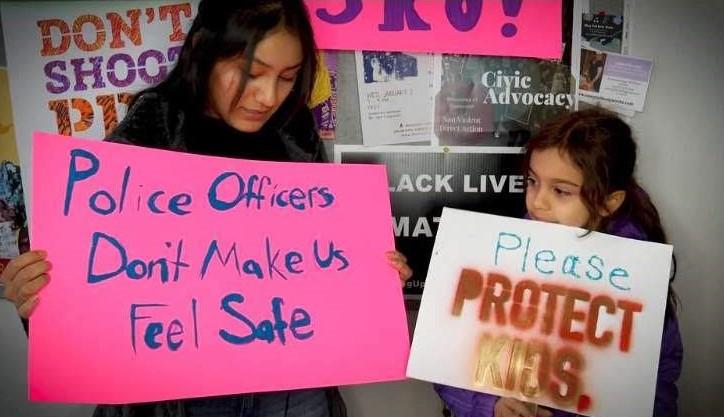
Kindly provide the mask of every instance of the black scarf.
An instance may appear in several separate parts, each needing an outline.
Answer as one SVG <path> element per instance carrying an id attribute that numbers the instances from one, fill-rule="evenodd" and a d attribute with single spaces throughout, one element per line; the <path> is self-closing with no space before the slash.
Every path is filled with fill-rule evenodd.
<path id="1" fill-rule="evenodd" d="M 222 120 L 205 115 L 195 115 L 188 118 L 185 125 L 185 141 L 188 152 L 198 154 L 213 156 L 218 156 L 267 161 L 290 161 L 290 157 L 284 144 L 278 132 L 270 128 L 263 128 L 259 132 L 251 133 L 240 132 L 227 124 Z"/>

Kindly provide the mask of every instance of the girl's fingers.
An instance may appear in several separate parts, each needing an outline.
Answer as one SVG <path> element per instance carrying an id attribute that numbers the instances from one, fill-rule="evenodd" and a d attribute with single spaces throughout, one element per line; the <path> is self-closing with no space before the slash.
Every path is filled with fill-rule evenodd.
<path id="1" fill-rule="evenodd" d="M 20 270 L 9 280 L 5 293 L 6 298 L 14 302 L 18 305 L 20 301 L 24 302 L 27 297 L 27 292 L 25 293 L 25 297 L 22 301 L 18 299 L 23 295 L 21 292 L 32 281 L 43 275 L 47 275 L 47 273 L 50 269 L 50 263 L 44 260 L 41 260 L 26 266 Z"/>
<path id="2" fill-rule="evenodd" d="M 398 269 L 401 281 L 404 283 L 412 277 L 413 273 L 412 269 L 411 269 L 405 262 L 400 269 Z"/>
<path id="3" fill-rule="evenodd" d="M 37 296 L 33 296 L 17 308 L 19 316 L 27 320 L 33 312 L 37 306 L 39 300 Z"/>
<path id="4" fill-rule="evenodd" d="M 410 279 L 413 275 L 413 271 L 407 263 L 407 259 L 401 252 L 394 250 L 396 251 L 390 251 L 386 253 L 388 260 L 393 267 L 399 272 L 400 278 L 403 283 Z"/>
<path id="5" fill-rule="evenodd" d="M 553 413 L 551 411 L 541 407 L 539 407 L 538 410 L 536 417 L 552 417 L 553 415 Z"/>
<path id="6" fill-rule="evenodd" d="M 396 251 L 390 251 L 386 252 L 386 255 L 389 260 L 392 260 L 401 261 L 405 263 L 407 262 L 407 258 L 400 252 L 395 250 Z"/>
<path id="7" fill-rule="evenodd" d="M 17 297 L 18 301 L 15 305 L 20 305 L 24 303 L 29 300 L 48 284 L 49 280 L 48 275 L 44 274 L 34 279 L 27 283 L 19 289 Z"/>
<path id="8" fill-rule="evenodd" d="M 496 406 L 496 417 L 519 417 L 535 417 L 529 409 L 521 401 L 511 398 L 502 398 L 497 401 Z M 497 411 L 501 411 L 499 413 Z"/>
<path id="9" fill-rule="evenodd" d="M 46 251 L 34 250 L 21 254 L 10 261 L 0 275 L 0 280 L 8 286 L 18 272 L 30 265 L 44 260 L 47 255 Z"/>

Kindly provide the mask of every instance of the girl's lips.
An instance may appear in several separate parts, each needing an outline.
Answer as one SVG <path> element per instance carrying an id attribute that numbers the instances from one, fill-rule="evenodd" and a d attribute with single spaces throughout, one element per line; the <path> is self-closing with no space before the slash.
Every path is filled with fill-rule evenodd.
<path id="1" fill-rule="evenodd" d="M 546 220 L 539 217 L 531 213 L 528 213 L 529 218 L 532 220 L 544 222 L 549 223 L 557 223 L 556 221 L 550 220 Z"/>
<path id="2" fill-rule="evenodd" d="M 247 119 L 258 120 L 263 120 L 267 117 L 268 111 L 264 111 L 254 110 L 242 107 L 241 109 Z"/>

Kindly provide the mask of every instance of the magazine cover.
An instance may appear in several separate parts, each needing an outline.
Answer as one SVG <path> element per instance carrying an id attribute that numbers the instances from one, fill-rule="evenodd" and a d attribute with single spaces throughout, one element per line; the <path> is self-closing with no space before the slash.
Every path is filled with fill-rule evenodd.
<path id="1" fill-rule="evenodd" d="M 432 102 L 431 91 L 433 71 L 433 54 L 409 54 L 398 52 L 355 51 L 360 110 L 363 139 L 364 145 L 378 145 L 430 141 Z"/>
<path id="2" fill-rule="evenodd" d="M 569 68 L 560 62 L 536 59 L 443 54 L 435 57 L 434 101 L 434 126 L 433 145 L 451 146 L 523 146 L 528 140 L 544 123 L 573 108 L 574 98 L 571 92 L 572 85 Z"/>

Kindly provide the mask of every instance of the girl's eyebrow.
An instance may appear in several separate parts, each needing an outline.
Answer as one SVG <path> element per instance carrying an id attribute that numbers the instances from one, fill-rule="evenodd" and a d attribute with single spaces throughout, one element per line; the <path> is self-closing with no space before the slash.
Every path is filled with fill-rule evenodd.
<path id="1" fill-rule="evenodd" d="M 265 62 L 257 58 L 254 58 L 254 62 L 258 64 L 268 68 L 272 68 L 272 65 Z M 282 70 L 286 71 L 299 68 L 302 64 L 302 62 L 299 62 L 298 64 L 287 67 Z"/>
<path id="2" fill-rule="evenodd" d="M 551 179 L 553 183 L 561 183 L 573 186 L 574 187 L 581 187 L 582 185 L 565 179 L 557 178 L 555 178 L 555 177 Z M 532 175 L 536 177 L 538 177 L 538 176 L 532 168 L 528 168 L 528 175 Z"/>
<path id="3" fill-rule="evenodd" d="M 557 183 L 561 183 L 573 186 L 574 187 L 581 187 L 581 184 L 577 184 L 577 183 L 562 179 L 554 178 L 553 177 L 553 182 Z"/>

